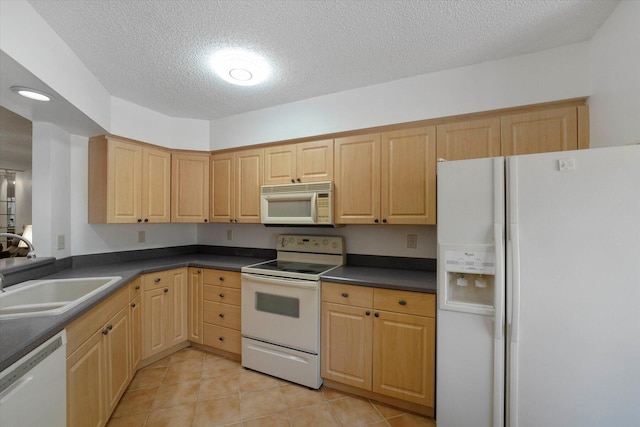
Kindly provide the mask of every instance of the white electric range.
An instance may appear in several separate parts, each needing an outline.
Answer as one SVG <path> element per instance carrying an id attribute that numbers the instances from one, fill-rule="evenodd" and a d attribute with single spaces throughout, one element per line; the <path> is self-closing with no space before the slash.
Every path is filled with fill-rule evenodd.
<path id="1" fill-rule="evenodd" d="M 344 239 L 338 236 L 280 235 L 276 241 L 277 259 L 242 268 L 242 366 L 315 389 L 323 385 L 320 373 L 320 276 L 345 263 Z"/>

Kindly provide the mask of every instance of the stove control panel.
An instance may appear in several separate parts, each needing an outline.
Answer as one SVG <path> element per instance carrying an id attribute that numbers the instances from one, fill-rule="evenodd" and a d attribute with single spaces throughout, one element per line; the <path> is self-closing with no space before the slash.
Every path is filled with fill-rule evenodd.
<path id="1" fill-rule="evenodd" d="M 279 235 L 277 239 L 276 250 L 281 251 L 303 252 L 329 254 L 336 254 L 340 255 L 344 254 L 344 239 L 340 236 L 297 235 Z"/>

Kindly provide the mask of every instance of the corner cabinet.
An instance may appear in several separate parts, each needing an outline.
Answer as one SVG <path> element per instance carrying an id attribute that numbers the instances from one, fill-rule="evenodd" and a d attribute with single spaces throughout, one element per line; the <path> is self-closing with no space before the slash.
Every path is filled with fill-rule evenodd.
<path id="1" fill-rule="evenodd" d="M 340 138 L 335 140 L 335 213 L 336 223 L 343 224 L 436 224 L 436 130 L 434 126 L 381 133 Z"/>
<path id="2" fill-rule="evenodd" d="M 211 222 L 230 223 L 261 223 L 260 198 L 260 191 L 263 184 L 263 149 L 251 149 L 224 153 L 211 156 L 211 197 L 210 216 Z"/>
<path id="3" fill-rule="evenodd" d="M 146 359 L 169 349 L 174 346 L 187 341 L 187 267 L 176 269 L 144 274 L 142 278 L 143 293 L 142 300 L 142 359 Z"/>
<path id="4" fill-rule="evenodd" d="M 321 375 L 328 380 L 351 387 L 346 391 L 357 392 L 357 388 L 369 393 L 366 397 L 382 399 L 386 397 L 399 400 L 390 402 L 399 406 L 405 402 L 409 404 L 408 408 L 427 415 L 432 415 L 435 407 L 435 295 L 412 292 L 322 282 Z"/>
<path id="5" fill-rule="evenodd" d="M 166 150 L 153 146 L 108 136 L 100 136 L 89 139 L 89 186 L 88 215 L 89 223 L 170 223 L 170 176 L 171 172 L 170 153 Z"/>
<path id="6" fill-rule="evenodd" d="M 209 222 L 209 195 L 210 175 L 209 154 L 204 154 L 171 153 L 171 222 L 184 223 L 204 223 Z"/>
<path id="7" fill-rule="evenodd" d="M 264 169 L 265 174 L 264 179 L 264 185 L 283 184 L 301 182 L 316 182 L 333 180 L 334 158 L 333 139 L 326 140 L 312 141 L 294 144 L 287 144 L 268 147 L 264 149 L 265 164 Z"/>

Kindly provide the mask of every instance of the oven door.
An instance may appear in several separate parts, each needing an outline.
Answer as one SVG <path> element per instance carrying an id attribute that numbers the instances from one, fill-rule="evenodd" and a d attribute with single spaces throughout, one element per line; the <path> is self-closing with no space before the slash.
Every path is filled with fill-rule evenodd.
<path id="1" fill-rule="evenodd" d="M 317 208 L 316 204 L 317 196 L 317 192 L 295 192 L 293 193 L 267 194 L 261 194 L 261 220 L 263 224 L 303 225 L 307 224 L 312 225 L 317 223 Z"/>
<path id="2" fill-rule="evenodd" d="M 320 301 L 320 281 L 294 279 L 260 275 L 248 273 L 242 273 L 242 294 L 241 327 L 243 336 L 315 354 L 319 353 Z"/>

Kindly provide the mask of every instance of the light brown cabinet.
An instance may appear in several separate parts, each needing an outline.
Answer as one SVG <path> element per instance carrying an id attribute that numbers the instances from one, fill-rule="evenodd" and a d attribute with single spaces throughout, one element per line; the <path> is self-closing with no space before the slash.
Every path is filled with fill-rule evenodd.
<path id="1" fill-rule="evenodd" d="M 149 145 L 132 142 L 108 136 L 100 136 L 89 139 L 89 210 L 88 215 L 89 223 L 166 223 L 170 221 L 170 153 L 166 150 Z"/>
<path id="2" fill-rule="evenodd" d="M 67 329 L 67 425 L 80 427 L 93 426 L 99 427 L 104 426 L 132 378 L 131 361 L 131 347 L 128 288 L 124 287 L 119 291 L 94 309 L 70 324 Z"/>
<path id="3" fill-rule="evenodd" d="M 192 223 L 205 223 L 209 221 L 210 173 L 210 156 L 206 154 L 171 153 L 171 222 Z"/>
<path id="4" fill-rule="evenodd" d="M 203 282 L 204 276 L 202 268 L 190 267 L 188 271 L 188 293 L 187 297 L 188 301 L 187 315 L 188 323 L 188 340 L 199 344 L 203 343 L 202 327 L 203 300 Z"/>
<path id="5" fill-rule="evenodd" d="M 435 377 L 435 295 L 403 291 L 399 291 L 323 282 L 322 286 L 321 371 L 323 378 L 425 407 L 428 413 L 434 409 Z"/>
<path id="6" fill-rule="evenodd" d="M 265 185 L 281 184 L 301 182 L 312 182 L 329 181 L 333 179 L 334 156 L 333 139 L 291 144 L 286 144 L 264 148 L 265 175 L 264 180 Z"/>
<path id="7" fill-rule="evenodd" d="M 336 223 L 343 224 L 435 224 L 436 208 L 436 192 L 435 179 L 436 155 L 435 126 L 401 130 L 377 134 L 361 135 L 335 139 L 335 211 Z"/>
<path id="8" fill-rule="evenodd" d="M 449 161 L 501 156 L 500 119 L 499 117 L 485 119 L 467 120 L 437 125 L 437 158 Z"/>
<path id="9" fill-rule="evenodd" d="M 260 188 L 263 184 L 263 149 L 252 149 L 211 155 L 211 195 L 210 218 L 211 222 L 240 223 L 260 223 Z"/>
<path id="10" fill-rule="evenodd" d="M 203 304 L 203 341 L 204 345 L 236 355 L 241 355 L 241 284 L 240 273 L 211 269 L 204 269 Z"/>
<path id="11" fill-rule="evenodd" d="M 147 274 L 142 277 L 143 286 L 142 307 L 142 359 L 146 359 L 187 340 L 187 267 Z"/>

